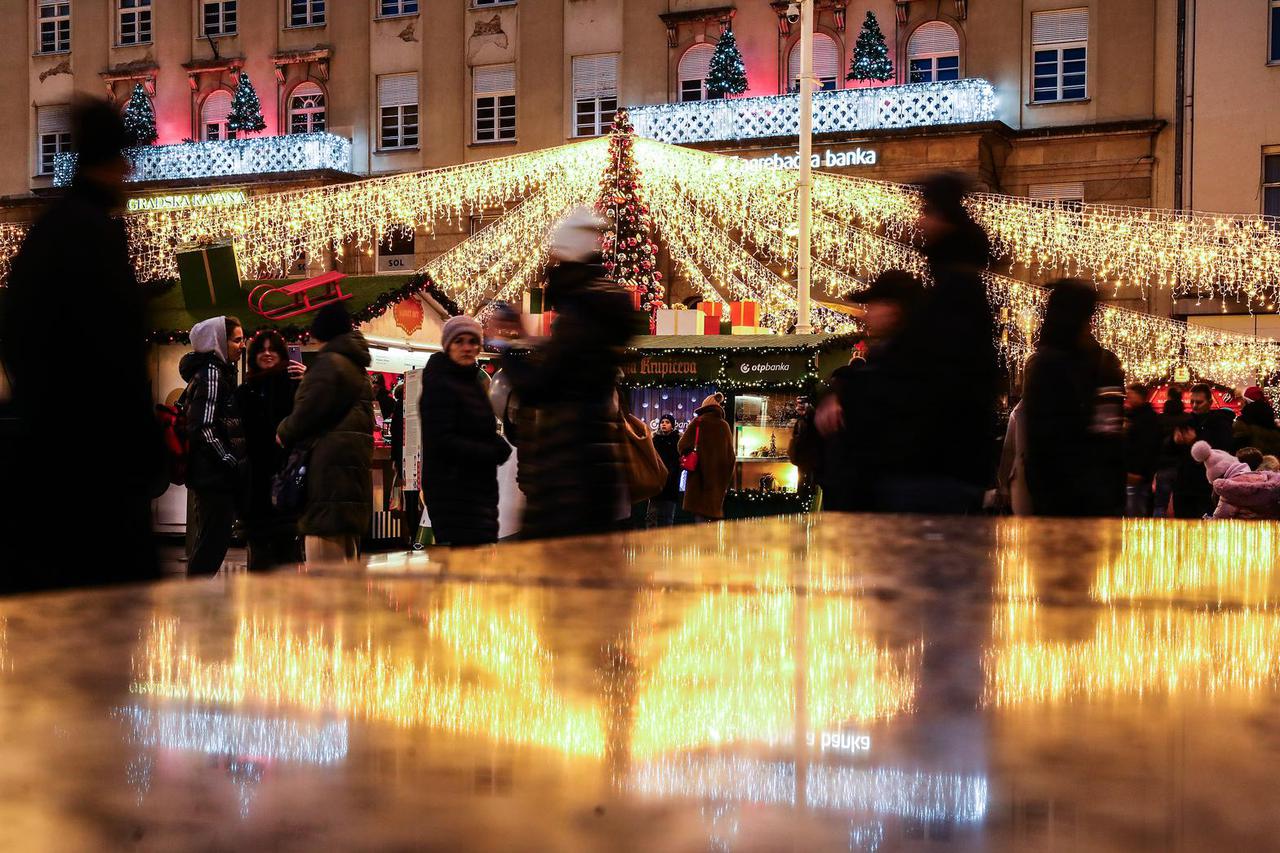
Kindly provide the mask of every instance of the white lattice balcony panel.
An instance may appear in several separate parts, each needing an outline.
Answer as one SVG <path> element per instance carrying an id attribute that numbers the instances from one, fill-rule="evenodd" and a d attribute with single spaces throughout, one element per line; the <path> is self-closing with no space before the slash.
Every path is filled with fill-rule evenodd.
<path id="1" fill-rule="evenodd" d="M 321 170 L 351 171 L 351 143 L 346 139 L 327 132 L 233 140 L 190 143 L 129 149 L 126 155 L 134 167 L 129 182 L 166 181 Z M 74 154 L 58 154 L 55 160 L 54 186 L 69 186 L 74 175 L 76 162 Z"/>
<path id="2" fill-rule="evenodd" d="M 816 92 L 813 97 L 813 129 L 815 133 L 964 124 L 991 121 L 996 119 L 996 97 L 994 87 L 987 80 L 975 79 L 883 87 Z M 799 125 L 799 95 L 786 95 L 638 106 L 629 110 L 636 132 L 641 136 L 674 144 L 798 135 Z"/>

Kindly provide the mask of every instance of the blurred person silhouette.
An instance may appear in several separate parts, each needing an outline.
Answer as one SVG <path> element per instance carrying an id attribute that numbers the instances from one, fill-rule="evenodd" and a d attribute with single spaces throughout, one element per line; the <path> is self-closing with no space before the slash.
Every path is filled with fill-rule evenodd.
<path id="1" fill-rule="evenodd" d="M 444 351 L 433 354 L 424 369 L 420 403 L 422 434 L 422 491 L 437 542 L 449 545 L 472 545 L 496 542 L 499 534 L 499 497 L 498 468 L 511 456 L 512 448 L 498 432 L 498 423 L 482 381 L 477 359 L 482 347 L 483 330 L 478 322 L 468 315 L 452 316 L 444 325 L 440 341 Z"/>
<path id="2" fill-rule="evenodd" d="M 292 412 L 295 395 L 306 369 L 302 362 L 290 361 L 286 342 L 279 332 L 272 329 L 258 332 L 249 340 L 245 378 L 235 391 L 246 442 L 249 473 L 248 496 L 243 515 L 247 538 L 247 567 L 252 572 L 300 561 L 300 550 L 296 514 L 281 512 L 272 504 L 272 481 L 285 465 L 287 455 L 276 440 L 276 432 L 281 422 Z"/>
<path id="3" fill-rule="evenodd" d="M 193 496 L 194 513 L 188 524 L 194 524 L 194 541 L 187 567 L 190 576 L 210 576 L 219 572 L 231 543 L 233 526 L 238 512 L 243 514 L 249 489 L 247 448 L 237 395 L 237 367 L 245 342 L 242 325 L 238 318 L 219 316 L 194 324 L 190 333 L 193 351 L 185 355 L 179 363 L 179 374 L 187 384 L 183 396 L 187 419 L 189 450 L 187 485 Z"/>
<path id="4" fill-rule="evenodd" d="M 545 303 L 557 315 L 548 340 L 532 351 L 515 350 L 510 343 L 522 334 L 516 322 L 506 318 L 494 321 L 491 343 L 503 351 L 502 368 L 519 403 L 519 484 L 527 499 L 521 535 L 534 538 L 614 530 L 631 512 L 622 452 L 617 403 L 617 379 L 635 323 L 631 298 L 601 267 L 600 238 L 608 223 L 586 207 L 573 211 L 554 229 L 549 252 L 554 262 L 547 275 Z"/>
<path id="5" fill-rule="evenodd" d="M 1064 280 L 1052 285 L 1035 353 L 1028 362 L 1022 402 L 1026 421 L 1026 475 L 1034 514 L 1044 516 L 1121 516 L 1124 510 L 1125 478 L 1123 407 L 1124 374 L 1117 357 L 1097 343 L 1090 328 L 1098 297 L 1092 286 L 1079 280 Z"/>
<path id="6" fill-rule="evenodd" d="M 1151 517 L 1153 513 L 1153 486 L 1160 460 L 1164 437 L 1161 419 L 1150 403 L 1150 387 L 1140 383 L 1133 383 L 1126 388 L 1125 407 L 1126 517 Z"/>
<path id="7" fill-rule="evenodd" d="M 1261 388 L 1257 386 L 1250 386 L 1244 392 L 1243 397 L 1246 401 L 1241 411 L 1240 416 L 1233 424 L 1233 434 L 1236 448 L 1249 446 L 1257 448 L 1264 454 L 1280 454 L 1280 429 L 1277 425 L 1275 412 L 1271 404 L 1266 398 Z"/>
<path id="8" fill-rule="evenodd" d="M 898 410 L 893 429 L 884 433 L 880 457 L 896 461 L 877 478 L 873 506 L 880 511 L 956 514 L 980 512 L 983 495 L 994 480 L 996 441 L 996 406 L 1000 376 L 992 314 L 982 274 L 991 259 L 988 237 L 964 207 L 970 184 L 964 176 L 948 173 L 929 178 L 922 184 L 919 229 L 923 237 L 923 250 L 933 282 L 891 346 L 884 348 L 869 399 L 894 399 Z"/>
<path id="9" fill-rule="evenodd" d="M 285 448 L 306 447 L 310 449 L 304 512 L 299 523 L 307 563 L 350 562 L 357 560 L 359 541 L 371 522 L 373 503 L 372 475 L 374 415 L 374 393 L 366 370 L 372 362 L 368 346 L 341 302 L 322 307 L 312 319 L 311 336 L 323 344 L 297 390 L 292 413 L 277 427 L 278 438 Z"/>
<path id="10" fill-rule="evenodd" d="M 128 143 L 118 109 L 97 99 L 76 102 L 72 114 L 73 147 L 78 159 L 70 190 L 35 221 L 13 262 L 7 286 L 0 289 L 0 353 L 11 395 L 0 436 L 0 481 L 4 497 L 0 502 L 0 592 L 148 580 L 160 575 L 151 529 L 151 499 L 168 485 L 164 456 L 149 380 L 143 298 L 130 261 L 125 225 L 117 218 L 130 165 L 122 153 Z M 74 383 L 75 417 L 68 415 L 67 383 Z M 50 323 L 56 323 L 56 341 L 50 338 Z M 69 537 L 83 548 L 65 548 Z"/>
<path id="11" fill-rule="evenodd" d="M 1172 439 L 1175 426 L 1182 421 L 1185 414 L 1182 389 L 1176 385 L 1170 384 L 1167 390 L 1167 397 L 1159 416 L 1159 422 L 1161 429 L 1162 443 L 1157 462 L 1153 492 L 1153 517 L 1168 517 L 1171 513 L 1171 502 L 1174 484 L 1177 478 L 1180 459 L 1179 447 L 1173 443 Z"/>
<path id="12" fill-rule="evenodd" d="M 906 271 L 890 270 L 878 275 L 868 289 L 848 296 L 850 301 L 865 305 L 864 323 L 867 335 L 865 353 L 832 372 L 828 382 L 828 392 L 818 404 L 813 423 L 823 438 L 818 477 L 824 511 L 869 511 L 877 507 L 877 497 L 903 460 L 886 456 L 883 448 L 895 444 L 894 434 L 902 425 L 900 417 L 892 410 L 874 402 L 898 396 L 891 377 L 886 375 L 886 365 L 907 360 L 897 349 L 904 344 L 904 330 L 908 328 L 924 300 L 924 290 L 919 280 Z"/>

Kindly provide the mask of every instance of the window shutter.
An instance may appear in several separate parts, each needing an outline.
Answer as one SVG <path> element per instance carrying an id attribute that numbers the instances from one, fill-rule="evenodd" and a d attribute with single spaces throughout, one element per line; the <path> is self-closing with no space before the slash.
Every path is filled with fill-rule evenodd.
<path id="1" fill-rule="evenodd" d="M 37 128 L 40 135 L 59 133 L 65 133 L 70 131 L 70 107 L 66 105 L 57 105 L 37 107 Z"/>
<path id="2" fill-rule="evenodd" d="M 599 98 L 617 98 L 617 55 L 606 55 L 573 57 L 573 100 L 585 100 Z"/>
<path id="3" fill-rule="evenodd" d="M 1038 45 L 1071 42 L 1086 41 L 1088 37 L 1088 9 L 1068 9 L 1033 13 L 1033 44 Z"/>
<path id="4" fill-rule="evenodd" d="M 814 55 L 814 76 L 820 80 L 834 78 L 839 79 L 839 48 L 835 41 L 824 33 L 815 33 L 813 47 Z M 793 47 L 789 56 L 789 63 L 788 79 L 792 84 L 799 78 L 801 64 L 800 45 L 798 41 Z"/>
<path id="5" fill-rule="evenodd" d="M 473 93 L 478 95 L 508 92 L 515 91 L 515 65 L 508 65 L 478 67 L 473 69 Z"/>
<path id="6" fill-rule="evenodd" d="M 1084 197 L 1084 187 L 1083 182 L 1032 184 L 1029 188 L 1029 197 L 1039 201 L 1076 202 L 1082 201 Z"/>
<path id="7" fill-rule="evenodd" d="M 959 37 L 955 29 L 943 22 L 933 21 L 924 24 L 915 30 L 910 39 L 908 47 L 909 58 L 918 58 L 959 53 Z"/>
<path id="8" fill-rule="evenodd" d="M 714 51 L 712 46 L 704 44 L 698 44 L 688 49 L 681 57 L 678 68 L 678 76 L 680 81 L 691 80 L 704 80 L 709 74 L 709 64 Z"/>
<path id="9" fill-rule="evenodd" d="M 232 94 L 224 90 L 218 90 L 208 96 L 205 101 L 202 108 L 202 124 L 221 123 L 226 122 L 232 109 Z"/>
<path id="10" fill-rule="evenodd" d="M 402 74 L 383 75 L 378 78 L 378 102 L 380 107 L 396 107 L 418 105 L 417 75 L 412 73 Z"/>

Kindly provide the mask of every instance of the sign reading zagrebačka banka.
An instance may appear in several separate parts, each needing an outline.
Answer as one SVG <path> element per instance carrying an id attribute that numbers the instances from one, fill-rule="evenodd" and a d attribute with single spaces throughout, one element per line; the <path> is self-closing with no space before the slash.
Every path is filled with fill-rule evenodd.
<path id="1" fill-rule="evenodd" d="M 834 168 L 864 166 L 874 166 L 879 161 L 876 150 L 858 148 L 846 151 L 839 151 L 828 148 L 822 152 L 811 154 L 811 164 L 813 168 Z M 749 158 L 743 158 L 749 167 L 759 169 L 782 170 L 799 168 L 800 158 L 798 153 L 789 156 L 776 153 L 770 156 Z"/>

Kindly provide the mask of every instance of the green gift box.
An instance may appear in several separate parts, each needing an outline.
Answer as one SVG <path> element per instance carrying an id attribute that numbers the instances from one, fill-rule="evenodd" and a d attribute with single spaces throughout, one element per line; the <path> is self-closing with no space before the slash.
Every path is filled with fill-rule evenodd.
<path id="1" fill-rule="evenodd" d="M 239 307 L 245 303 L 234 247 L 230 244 L 178 247 L 176 257 L 183 294 L 188 309 L 202 309 L 215 307 L 234 308 Z"/>

